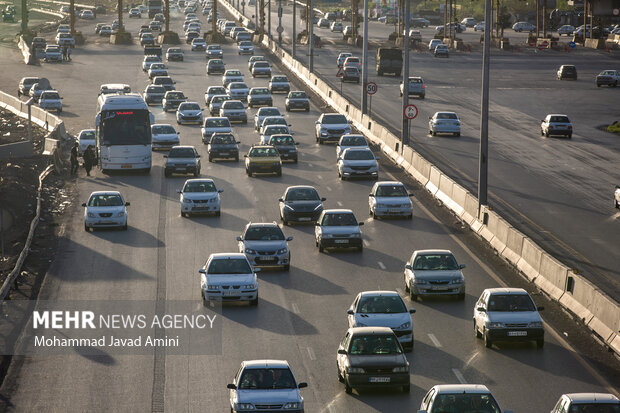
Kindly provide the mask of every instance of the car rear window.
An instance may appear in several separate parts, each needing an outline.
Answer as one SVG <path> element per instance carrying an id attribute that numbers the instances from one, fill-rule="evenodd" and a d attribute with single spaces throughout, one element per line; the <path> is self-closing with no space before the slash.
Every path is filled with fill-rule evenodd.
<path id="1" fill-rule="evenodd" d="M 254 88 L 251 90 L 251 94 L 254 95 L 269 95 L 270 93 L 268 89 L 266 88 Z"/>
<path id="2" fill-rule="evenodd" d="M 205 122 L 205 127 L 230 127 L 230 123 L 228 119 L 207 119 Z"/>
<path id="3" fill-rule="evenodd" d="M 550 118 L 550 122 L 565 123 L 570 123 L 568 117 L 562 116 L 553 116 Z"/>

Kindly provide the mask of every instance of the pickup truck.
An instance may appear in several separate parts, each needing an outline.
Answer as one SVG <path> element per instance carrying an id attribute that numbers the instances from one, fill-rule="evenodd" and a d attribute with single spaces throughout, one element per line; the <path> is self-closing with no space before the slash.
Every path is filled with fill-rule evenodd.
<path id="1" fill-rule="evenodd" d="M 596 80 L 596 86 L 599 87 L 602 85 L 607 85 L 612 87 L 616 87 L 620 81 L 620 72 L 617 70 L 606 70 L 597 75 Z"/>

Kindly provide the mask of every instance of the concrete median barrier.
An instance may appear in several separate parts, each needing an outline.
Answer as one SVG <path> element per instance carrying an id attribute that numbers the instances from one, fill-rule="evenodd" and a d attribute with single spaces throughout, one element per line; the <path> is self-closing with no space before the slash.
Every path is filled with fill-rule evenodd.
<path id="1" fill-rule="evenodd" d="M 531 281 L 535 280 L 539 276 L 540 264 L 543 250 L 534 243 L 534 241 L 528 238 L 524 238 L 523 243 L 522 253 L 521 257 L 517 263 L 517 268 Z"/>
<path id="2" fill-rule="evenodd" d="M 570 270 L 570 268 L 564 265 L 547 253 L 543 253 L 541 256 L 539 275 L 534 281 L 537 286 L 555 300 L 559 300 L 566 288 L 568 274 Z"/>
<path id="3" fill-rule="evenodd" d="M 488 226 L 489 231 L 493 234 L 493 238 L 490 242 L 492 246 L 498 253 L 498 254 L 502 255 L 505 249 L 508 236 L 508 231 L 510 227 L 509 223 L 500 216 L 492 211 L 489 215 Z"/>
<path id="4" fill-rule="evenodd" d="M 426 184 L 426 189 L 434 196 L 437 192 L 439 189 L 439 185 L 441 177 L 441 172 L 437 167 L 433 165 L 430 169 L 430 173 L 429 180 Z"/>
<path id="5" fill-rule="evenodd" d="M 483 225 L 479 228 L 478 233 L 480 236 L 488 242 L 491 243 L 495 235 L 491 230 L 488 224 L 487 225 Z M 496 226 L 499 216 L 493 211 L 488 211 L 488 222 L 494 227 Z"/>
<path id="6" fill-rule="evenodd" d="M 521 256 L 523 248 L 523 243 L 526 236 L 513 227 L 509 227 L 507 232 L 506 247 L 501 254 L 505 259 L 511 263 L 516 266 Z"/>
<path id="7" fill-rule="evenodd" d="M 475 228 L 476 223 L 481 224 L 477 219 L 478 209 L 478 199 L 468 192 L 465 197 L 465 201 L 464 212 L 462 216 L 463 221 L 467 224 L 476 232 L 479 230 Z"/>

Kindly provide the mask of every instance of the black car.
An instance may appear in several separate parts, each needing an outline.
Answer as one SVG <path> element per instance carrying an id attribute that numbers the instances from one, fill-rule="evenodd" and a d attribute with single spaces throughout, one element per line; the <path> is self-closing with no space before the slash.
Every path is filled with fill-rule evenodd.
<path id="1" fill-rule="evenodd" d="M 319 197 L 317 190 L 311 186 L 290 186 L 285 191 L 282 198 L 279 199 L 279 205 L 280 217 L 285 226 L 292 222 L 297 222 L 301 223 L 305 222 L 312 223 L 316 222 L 323 210 L 323 202 L 327 199 Z"/>
<path id="2" fill-rule="evenodd" d="M 354 67 L 348 67 L 344 69 L 341 79 L 342 82 L 355 82 L 359 84 L 360 82 L 360 73 L 358 68 Z"/>
<path id="3" fill-rule="evenodd" d="M 298 161 L 298 157 L 297 148 L 298 142 L 295 142 L 292 136 L 287 134 L 277 134 L 271 136 L 269 140 L 268 144 L 274 146 L 278 152 L 282 161 L 289 160 L 295 163 L 299 162 Z"/>
<path id="4" fill-rule="evenodd" d="M 188 99 L 182 91 L 169 91 L 166 92 L 162 101 L 162 104 L 164 112 L 168 112 L 168 110 L 177 110 L 180 104 L 187 101 Z"/>
<path id="5" fill-rule="evenodd" d="M 162 86 L 154 85 L 148 85 L 145 90 L 144 95 L 145 102 L 148 104 L 161 104 L 164 97 L 166 93 L 166 89 Z"/>
<path id="6" fill-rule="evenodd" d="M 240 142 L 236 140 L 232 133 L 214 133 L 211 137 L 207 148 L 208 152 L 208 158 L 209 162 L 213 162 L 214 159 L 233 159 L 238 162 L 239 158 L 239 150 L 238 145 Z"/>
<path id="7" fill-rule="evenodd" d="M 206 68 L 207 74 L 224 74 L 225 70 L 225 64 L 222 59 L 210 59 L 207 64 Z"/>
<path id="8" fill-rule="evenodd" d="M 350 394 L 353 388 L 400 387 L 407 394 L 410 390 L 409 364 L 397 337 L 390 327 L 355 327 L 348 330 L 337 351 L 338 380 L 345 384 L 345 393 Z"/>
<path id="9" fill-rule="evenodd" d="M 577 71 L 575 66 L 573 65 L 563 65 L 558 69 L 557 74 L 557 78 L 558 80 L 569 79 L 577 80 Z"/>
<path id="10" fill-rule="evenodd" d="M 304 91 L 290 91 L 285 101 L 286 112 L 296 109 L 300 109 L 304 110 L 308 113 L 310 108 L 309 99 L 307 95 Z"/>

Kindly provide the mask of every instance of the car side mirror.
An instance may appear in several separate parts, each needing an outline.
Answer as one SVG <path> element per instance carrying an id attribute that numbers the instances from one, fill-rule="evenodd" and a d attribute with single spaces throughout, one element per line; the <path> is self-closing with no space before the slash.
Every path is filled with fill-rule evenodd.
<path id="1" fill-rule="evenodd" d="M 168 158 L 168 155 L 165 155 L 162 157 L 167 158 Z"/>
<path id="2" fill-rule="evenodd" d="M 358 222 L 359 227 L 360 226 L 363 226 L 364 224 L 364 222 Z"/>
<path id="3" fill-rule="evenodd" d="M 375 196 L 372 192 L 371 194 L 370 192 L 369 197 L 374 197 Z"/>
<path id="4" fill-rule="evenodd" d="M 125 202 L 125 206 L 130 206 L 130 202 Z"/>
<path id="5" fill-rule="evenodd" d="M 196 157 L 199 158 L 202 156 L 199 154 L 197 154 Z"/>
<path id="6" fill-rule="evenodd" d="M 415 195 L 412 193 L 408 193 L 409 198 L 410 197 L 413 197 Z"/>
<path id="7" fill-rule="evenodd" d="M 216 192 L 221 193 L 225 192 L 224 191 L 223 189 L 220 189 Z"/>
<path id="8" fill-rule="evenodd" d="M 317 124 L 317 125 L 321 123 L 318 121 L 316 121 L 315 124 Z"/>
<path id="9" fill-rule="evenodd" d="M 321 198 L 321 200 L 322 202 L 326 201 L 326 198 L 322 197 L 324 198 Z"/>
<path id="10" fill-rule="evenodd" d="M 246 158 L 249 156 L 247 154 L 243 156 Z"/>
<path id="11" fill-rule="evenodd" d="M 236 141 L 236 144 L 240 144 L 241 142 L 240 141 Z"/>
<path id="12" fill-rule="evenodd" d="M 242 237 L 241 236 L 237 236 L 236 239 L 238 241 L 242 241 Z"/>
<path id="13" fill-rule="evenodd" d="M 293 236 L 288 236 L 286 240 L 288 241 L 292 241 L 293 240 Z"/>
<path id="14" fill-rule="evenodd" d="M 416 312 L 415 308 L 410 308 L 409 311 L 410 314 L 414 314 Z"/>
<path id="15" fill-rule="evenodd" d="M 544 306 L 538 306 L 537 309 L 539 311 L 543 311 L 544 310 Z"/>
<path id="16" fill-rule="evenodd" d="M 460 264 L 459 267 L 459 269 L 463 269 L 466 268 L 466 264 Z"/>
<path id="17" fill-rule="evenodd" d="M 302 382 L 298 384 L 298 388 L 300 389 L 308 387 L 308 384 L 306 382 Z"/>
<path id="18" fill-rule="evenodd" d="M 182 193 L 182 190 L 177 190 L 177 193 Z"/>
<path id="19" fill-rule="evenodd" d="M 354 315 L 354 311 L 352 309 L 348 309 L 350 310 L 347 310 L 347 314 L 350 315 Z"/>
<path id="20" fill-rule="evenodd" d="M 351 120 L 349 120 L 348 123 L 351 124 L 354 122 Z"/>
<path id="21" fill-rule="evenodd" d="M 376 156 L 375 158 L 376 160 L 380 160 L 380 157 Z"/>
<path id="22" fill-rule="evenodd" d="M 227 389 L 236 390 L 237 388 L 237 386 L 236 385 L 231 383 L 232 384 L 229 384 L 227 385 Z"/>
<path id="23" fill-rule="evenodd" d="M 87 206 L 86 203 L 82 203 L 81 205 L 82 207 L 86 207 Z"/>
<path id="24" fill-rule="evenodd" d="M 338 348 L 337 354 L 347 354 L 347 351 L 344 349 L 340 348 L 339 350 Z"/>
<path id="25" fill-rule="evenodd" d="M 410 264 L 406 264 L 404 268 L 410 270 L 412 270 L 412 266 Z"/>
<path id="26" fill-rule="evenodd" d="M 476 310 L 480 312 L 486 312 L 486 311 L 485 307 L 479 306 L 481 307 L 477 307 Z"/>
<path id="27" fill-rule="evenodd" d="M 204 274 L 206 274 L 206 270 L 203 268 L 202 267 L 199 271 L 199 273 Z"/>

